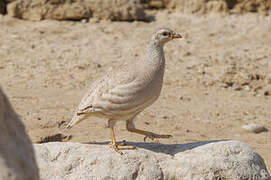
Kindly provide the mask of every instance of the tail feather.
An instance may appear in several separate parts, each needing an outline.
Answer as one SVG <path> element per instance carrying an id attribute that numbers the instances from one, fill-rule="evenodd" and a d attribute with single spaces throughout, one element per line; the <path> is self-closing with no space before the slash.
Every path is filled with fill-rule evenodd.
<path id="1" fill-rule="evenodd" d="M 66 127 L 66 129 L 70 129 L 76 124 L 77 124 L 86 118 L 86 115 L 83 114 L 79 115 L 76 113 L 73 117 L 72 119 Z"/>

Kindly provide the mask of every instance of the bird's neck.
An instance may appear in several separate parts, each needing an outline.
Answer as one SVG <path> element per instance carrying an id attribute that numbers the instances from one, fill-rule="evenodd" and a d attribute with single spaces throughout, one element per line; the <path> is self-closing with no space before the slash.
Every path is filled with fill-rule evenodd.
<path id="1" fill-rule="evenodd" d="M 163 45 L 153 42 L 151 42 L 147 50 L 147 61 L 148 65 L 149 65 L 155 69 L 164 69 L 165 63 L 165 59 L 164 54 Z"/>

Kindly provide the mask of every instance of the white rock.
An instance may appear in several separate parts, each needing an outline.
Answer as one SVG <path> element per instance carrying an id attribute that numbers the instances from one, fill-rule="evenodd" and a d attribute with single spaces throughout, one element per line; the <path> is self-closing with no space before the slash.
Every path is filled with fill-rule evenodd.
<path id="1" fill-rule="evenodd" d="M 120 180 L 155 180 L 162 179 L 166 180 L 179 179 L 257 179 L 266 180 L 270 178 L 263 160 L 260 156 L 248 146 L 238 141 L 209 141 L 186 144 L 171 144 L 167 145 L 147 143 L 129 143 L 137 146 L 138 150 L 127 150 L 121 155 L 113 151 L 106 143 L 96 144 L 65 143 L 57 142 L 42 144 L 37 144 L 34 146 L 37 154 L 37 158 L 41 174 L 41 179 L 48 180 L 66 180 L 83 179 L 90 180 L 94 179 L 105 180 L 113 179 Z"/>
<path id="2" fill-rule="evenodd" d="M 0 180 L 39 180 L 39 173 L 32 145 L 30 140 L 27 135 L 23 124 L 14 111 L 9 102 L 7 98 L 4 94 L 0 87 Z"/>
<path id="3" fill-rule="evenodd" d="M 256 133 L 260 133 L 268 130 L 262 125 L 260 124 L 251 123 L 253 124 L 250 124 L 242 126 L 242 128 L 250 132 Z"/>
<path id="4" fill-rule="evenodd" d="M 88 20 L 86 19 L 82 19 L 81 22 L 83 23 L 87 23 Z"/>

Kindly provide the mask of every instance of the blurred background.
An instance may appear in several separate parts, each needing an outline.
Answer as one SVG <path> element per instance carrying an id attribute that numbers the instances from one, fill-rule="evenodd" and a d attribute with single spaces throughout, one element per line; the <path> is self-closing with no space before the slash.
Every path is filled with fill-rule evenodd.
<path id="1" fill-rule="evenodd" d="M 11 102 L 25 124 L 27 132 L 34 143 L 39 143 L 51 141 L 104 142 L 110 140 L 110 132 L 105 128 L 106 120 L 97 118 L 91 118 L 79 124 L 69 131 L 64 130 L 65 125 L 71 120 L 72 114 L 93 80 L 102 75 L 111 67 L 117 67 L 123 62 L 129 60 L 135 60 L 144 56 L 151 34 L 161 27 L 168 27 L 182 34 L 184 38 L 168 43 L 165 48 L 166 62 L 166 69 L 162 94 L 156 103 L 137 116 L 136 126 L 140 129 L 149 130 L 165 134 L 172 134 L 174 138 L 161 140 L 161 143 L 171 144 L 176 143 L 186 143 L 211 140 L 230 139 L 242 141 L 254 148 L 264 159 L 268 169 L 271 171 L 271 0 L 105 0 L 0 0 L 0 84 L 9 97 Z M 143 141 L 143 137 L 138 135 L 127 132 L 124 123 L 117 123 L 117 139 L 136 142 Z"/>

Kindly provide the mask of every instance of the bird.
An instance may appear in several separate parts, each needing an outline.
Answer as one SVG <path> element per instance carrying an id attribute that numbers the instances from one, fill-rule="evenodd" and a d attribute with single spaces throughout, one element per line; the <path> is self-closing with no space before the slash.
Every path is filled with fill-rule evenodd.
<path id="1" fill-rule="evenodd" d="M 70 129 L 76 124 L 90 117 L 107 118 L 107 127 L 111 129 L 111 137 L 112 135 L 111 143 L 115 151 L 122 154 L 121 150 L 126 149 L 135 149 L 135 146 L 129 146 L 125 143 L 117 143 L 115 136 L 114 126 L 117 121 L 126 121 L 126 129 L 130 132 L 144 135 L 144 141 L 148 138 L 152 140 L 157 140 L 160 138 L 169 138 L 173 136 L 169 135 L 163 135 L 143 130 L 137 129 L 134 123 L 135 117 L 146 108 L 154 103 L 160 95 L 162 89 L 165 66 L 164 45 L 168 42 L 174 39 L 182 38 L 182 35 L 168 28 L 161 28 L 154 33 L 151 37 L 144 57 L 136 60 L 128 61 L 116 69 L 110 70 L 91 84 L 89 89 L 83 97 L 72 119 L 65 128 Z"/>

